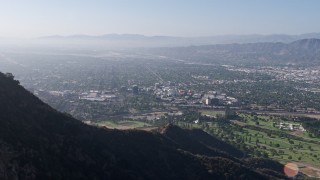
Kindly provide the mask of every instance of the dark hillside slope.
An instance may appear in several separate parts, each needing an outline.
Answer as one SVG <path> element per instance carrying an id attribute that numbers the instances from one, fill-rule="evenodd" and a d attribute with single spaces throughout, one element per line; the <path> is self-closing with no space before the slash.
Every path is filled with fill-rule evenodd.
<path id="1" fill-rule="evenodd" d="M 216 157 L 215 159 L 201 155 L 194 155 L 167 137 L 160 134 L 141 131 L 124 131 L 99 128 L 86 125 L 68 115 L 60 113 L 50 107 L 31 94 L 11 78 L 0 73 L 0 179 L 124 179 L 240 179 L 271 179 L 276 178 L 260 172 L 227 158 Z"/>
<path id="2" fill-rule="evenodd" d="M 215 138 L 203 131 L 199 129 L 191 129 L 193 130 L 186 129 L 182 129 L 176 126 L 170 124 L 160 130 L 163 135 L 167 137 L 171 140 L 179 145 L 184 149 L 195 154 L 201 154 L 209 156 L 217 156 L 231 158 L 235 157 L 240 158 L 244 156 L 243 152 L 228 144 L 220 140 Z"/>

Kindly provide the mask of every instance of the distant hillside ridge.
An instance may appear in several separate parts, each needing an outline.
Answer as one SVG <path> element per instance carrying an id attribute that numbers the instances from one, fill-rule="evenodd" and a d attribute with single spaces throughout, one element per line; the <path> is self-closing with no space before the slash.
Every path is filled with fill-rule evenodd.
<path id="1" fill-rule="evenodd" d="M 276 63 L 284 63 L 282 64 L 291 63 L 320 63 L 320 39 L 302 39 L 290 43 L 276 42 L 267 42 L 251 43 L 241 44 L 237 43 L 231 44 L 220 44 L 212 45 L 194 46 L 184 47 L 162 48 L 155 48 L 151 50 L 145 50 L 150 51 L 155 54 L 171 58 L 178 58 L 183 60 L 192 62 L 197 61 L 204 63 L 222 64 L 229 63 L 265 63 L 269 64 Z"/>
<path id="2" fill-rule="evenodd" d="M 73 40 L 80 41 L 87 41 L 89 40 L 94 41 L 98 41 L 106 43 L 109 41 L 116 43 L 118 41 L 122 41 L 136 45 L 138 45 L 137 42 L 143 42 L 147 44 L 141 44 L 138 46 L 145 47 L 159 47 L 188 46 L 193 45 L 197 46 L 201 45 L 220 44 L 232 44 L 237 43 L 241 44 L 252 43 L 261 43 L 268 42 L 275 43 L 279 42 L 284 43 L 290 43 L 298 40 L 305 39 L 320 39 L 320 33 L 307 33 L 309 34 L 293 35 L 279 34 L 261 35 L 257 34 L 239 35 L 223 35 L 211 36 L 189 37 L 166 36 L 164 35 L 149 36 L 138 34 L 114 34 L 92 35 L 88 35 L 84 34 L 64 36 L 59 35 L 47 36 L 43 36 L 36 39 L 43 40 L 56 40 L 63 41 L 61 40 L 69 41 Z M 121 44 L 124 48 L 125 44 Z"/>
<path id="3" fill-rule="evenodd" d="M 289 48 L 296 48 L 296 49 L 300 48 L 306 50 L 319 52 L 320 50 L 320 39 L 303 39 L 301 40 L 295 41 L 289 44 Z"/>
<path id="4" fill-rule="evenodd" d="M 182 129 L 178 127 L 171 124 L 169 124 L 161 129 L 160 130 L 162 135 L 163 135 L 179 145 L 184 149 L 195 154 L 201 154 L 209 156 L 217 156 L 229 158 L 237 157 L 238 158 L 244 158 L 244 153 L 236 148 L 218 139 L 217 139 L 203 131 L 199 129 L 194 129 L 190 130 L 186 129 Z"/>

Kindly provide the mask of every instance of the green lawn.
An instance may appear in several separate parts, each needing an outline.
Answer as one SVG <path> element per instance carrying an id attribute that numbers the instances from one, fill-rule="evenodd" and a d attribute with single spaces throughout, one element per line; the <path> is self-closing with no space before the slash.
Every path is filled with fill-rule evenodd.
<path id="1" fill-rule="evenodd" d="M 138 121 L 129 121 L 125 120 L 119 121 L 111 121 L 105 120 L 107 121 L 101 121 L 95 124 L 95 125 L 102 126 L 110 128 L 121 129 L 131 129 L 145 127 L 151 126 L 150 124 Z"/>
<path id="2" fill-rule="evenodd" d="M 276 159 L 285 162 L 292 160 L 296 161 L 301 161 L 310 163 L 319 166 L 320 164 L 318 157 L 320 155 L 320 145 L 296 140 L 290 140 L 295 144 L 290 144 L 287 138 L 281 138 L 277 136 L 268 137 L 266 133 L 261 132 L 253 130 L 246 129 L 246 132 L 248 132 L 248 135 L 244 133 L 238 132 L 236 133 L 239 135 L 246 138 L 251 137 L 251 142 L 246 141 L 245 144 L 249 145 L 247 146 L 257 147 L 256 143 L 256 139 L 260 140 L 259 141 L 258 145 L 266 147 L 261 149 L 269 151 L 268 154 L 270 158 Z M 269 149 L 274 149 L 278 151 L 280 150 L 285 151 L 283 152 L 285 153 L 274 156 L 273 157 Z M 303 147 L 301 148 L 296 148 L 300 143 Z M 312 150 L 310 152 L 309 146 L 311 146 Z M 292 156 L 292 159 L 288 159 L 289 156 Z M 279 147 L 276 146 L 276 144 L 279 144 Z M 302 157 L 301 160 L 299 160 L 299 157 Z M 315 154 L 317 157 L 314 157 Z M 289 149 L 292 148 L 292 150 Z"/>
<path id="3" fill-rule="evenodd" d="M 224 116 L 225 115 L 225 111 L 217 111 L 211 110 L 213 111 L 209 110 L 204 110 L 206 111 L 201 111 L 201 115 L 207 115 L 216 117 L 218 115 Z"/>
<path id="4" fill-rule="evenodd" d="M 290 139 L 291 143 L 289 142 L 288 138 L 280 137 L 275 134 L 273 134 L 269 137 L 266 133 L 246 128 L 245 127 L 243 132 L 236 132 L 236 134 L 242 137 L 246 138 L 251 137 L 251 142 L 246 141 L 245 144 L 252 147 L 258 148 L 256 144 L 256 139 L 260 139 L 259 140 L 260 149 L 267 152 L 270 158 L 283 162 L 293 161 L 302 162 L 315 165 L 315 166 L 320 167 L 320 144 L 305 142 L 306 141 L 296 140 Z M 308 140 L 319 140 L 319 138 L 310 138 L 306 132 L 297 133 L 293 133 L 290 131 L 285 131 L 273 126 L 273 122 L 278 122 L 281 120 L 278 118 L 272 118 L 268 116 L 256 116 L 256 117 L 249 115 L 241 115 L 244 119 L 246 121 L 245 124 L 256 126 L 267 129 L 271 130 L 282 131 L 283 133 L 287 133 L 298 137 L 302 137 Z M 274 149 L 277 151 L 281 150 L 284 152 L 277 155 L 272 156 L 270 149 Z M 279 147 L 275 146 L 279 143 Z M 290 156 L 293 158 L 289 159 L 289 157 Z M 294 122 L 288 122 L 291 123 L 296 123 Z M 311 150 L 308 148 L 311 147 Z"/>
<path id="5" fill-rule="evenodd" d="M 316 167 L 320 167 L 320 144 L 315 143 L 311 143 L 301 140 L 295 140 L 281 137 L 276 134 L 272 134 L 269 137 L 268 134 L 260 131 L 248 128 L 243 128 L 242 131 L 238 131 L 235 124 L 231 124 L 230 127 L 235 136 L 239 138 L 244 139 L 244 143 L 247 147 L 261 151 L 267 153 L 269 158 L 285 163 L 293 161 L 310 164 Z M 241 114 L 240 116 L 243 118 L 242 125 L 244 124 L 255 126 L 266 129 L 277 131 L 279 131 L 300 137 L 306 138 L 307 141 L 309 139 L 316 140 L 320 138 L 310 138 L 307 133 L 303 133 L 296 134 L 289 131 L 282 130 L 277 127 L 274 127 L 273 122 L 279 122 L 281 118 L 265 116 L 259 116 L 261 115 L 255 117 L 250 115 Z M 223 134 L 222 139 L 230 138 L 229 134 L 218 128 L 217 124 L 214 122 L 210 122 L 212 123 L 208 123 L 209 127 L 205 129 L 206 131 L 214 134 L 217 136 Z M 182 122 L 178 122 L 177 125 L 188 128 L 203 128 L 205 125 L 197 124 L 189 124 Z M 201 113 L 214 116 L 223 112 L 209 111 L 204 111 Z M 236 138 L 230 140 L 236 145 Z M 278 153 L 272 155 L 273 149 Z M 256 143 L 257 138 L 259 142 Z M 252 140 L 249 142 L 249 138 Z M 254 153 L 253 156 L 257 156 Z"/>

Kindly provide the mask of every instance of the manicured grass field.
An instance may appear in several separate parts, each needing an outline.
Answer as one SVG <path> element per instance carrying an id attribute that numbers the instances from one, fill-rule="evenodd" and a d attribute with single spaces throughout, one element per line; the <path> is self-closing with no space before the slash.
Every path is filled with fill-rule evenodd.
<path id="1" fill-rule="evenodd" d="M 286 130 L 282 130 L 274 126 L 272 122 L 282 122 L 284 121 L 277 117 L 263 116 L 256 116 L 246 115 L 242 114 L 241 117 L 245 120 L 245 124 L 256 126 L 262 128 L 276 131 L 304 138 L 306 140 L 297 140 L 284 137 L 281 137 L 276 134 L 271 134 L 271 136 L 263 132 L 248 128 L 244 128 L 243 132 L 237 132 L 238 135 L 245 138 L 251 137 L 251 142 L 246 141 L 245 143 L 249 146 L 253 147 L 257 147 L 257 144 L 261 147 L 258 148 L 268 152 L 269 157 L 277 160 L 283 162 L 293 161 L 311 164 L 320 167 L 320 142 L 320 138 L 313 138 L 309 137 L 307 132 L 295 132 Z M 272 154 L 270 149 L 275 149 L 278 153 Z M 312 143 L 307 141 L 309 140 L 318 141 L 319 143 Z M 292 123 L 296 124 L 298 122 L 285 121 L 288 123 Z M 257 138 L 260 143 L 256 143 Z"/>
<path id="2" fill-rule="evenodd" d="M 226 128 L 218 126 L 217 122 L 213 122 L 202 124 L 179 122 L 176 124 L 183 127 L 192 128 L 201 128 L 209 133 L 228 141 L 237 146 L 244 146 L 250 150 L 252 156 L 261 157 L 267 156 L 284 164 L 291 162 L 296 162 L 298 165 L 303 166 L 311 167 L 315 169 L 320 169 L 320 138 L 310 137 L 309 132 L 304 132 L 283 130 L 275 126 L 273 122 L 281 122 L 299 124 L 299 123 L 282 119 L 279 117 L 274 117 L 266 115 L 258 115 L 240 114 L 241 120 L 232 121 L 232 124 L 225 124 Z M 203 114 L 215 116 L 221 112 L 208 111 L 202 111 L 202 116 Z M 255 128 L 255 127 L 273 131 L 275 133 L 267 133 Z M 301 140 L 286 137 L 287 134 L 293 135 L 299 138 L 304 138 Z M 314 141 L 316 142 L 309 142 Z"/>
<path id="3" fill-rule="evenodd" d="M 216 117 L 218 115 L 224 116 L 225 115 L 225 111 L 217 111 L 211 110 L 213 111 L 209 110 L 203 110 L 205 111 L 201 111 L 202 116 L 203 115 L 207 115 Z"/>
<path id="4" fill-rule="evenodd" d="M 138 121 L 125 121 L 127 120 L 119 121 L 111 121 L 105 120 L 107 121 L 101 121 L 95 124 L 95 125 L 99 126 L 103 126 L 108 128 L 123 129 L 132 129 L 146 127 L 152 126 L 150 124 Z"/>

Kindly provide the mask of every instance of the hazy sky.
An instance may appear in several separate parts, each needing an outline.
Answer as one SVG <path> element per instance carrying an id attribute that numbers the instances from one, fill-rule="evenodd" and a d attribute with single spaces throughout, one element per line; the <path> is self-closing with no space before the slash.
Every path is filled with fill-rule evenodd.
<path id="1" fill-rule="evenodd" d="M 281 33 L 290 34 L 297 34 L 313 32 L 320 32 L 320 0 L 0 0 L 0 37 L 33 37 L 49 35 L 64 35 L 81 34 L 98 35 L 112 33 L 128 33 L 150 35 L 195 36 L 200 36 L 234 34 L 277 34 Z"/>

